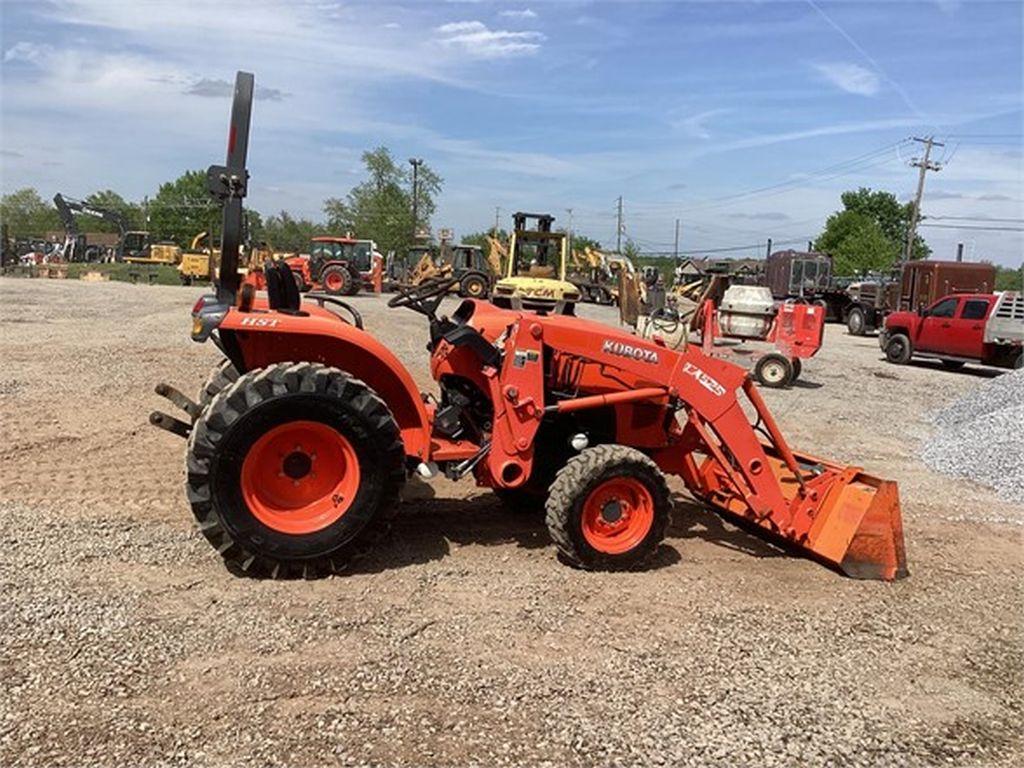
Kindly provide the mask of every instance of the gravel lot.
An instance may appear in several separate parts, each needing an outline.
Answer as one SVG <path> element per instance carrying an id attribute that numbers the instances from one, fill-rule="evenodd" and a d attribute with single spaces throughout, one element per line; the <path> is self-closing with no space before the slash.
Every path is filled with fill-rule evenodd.
<path id="1" fill-rule="evenodd" d="M 194 393 L 216 360 L 216 348 L 188 341 L 188 310 L 199 289 L 3 279 L 0 283 L 0 508 L 2 603 L 0 618 L 0 765 L 505 765 L 1020 765 L 1022 758 L 1022 638 L 1021 539 L 1024 510 L 976 483 L 933 473 L 918 459 L 936 411 L 995 374 L 977 369 L 951 373 L 929 363 L 898 367 L 883 362 L 874 338 L 852 338 L 830 325 L 822 354 L 807 363 L 800 387 L 764 393 L 792 445 L 900 481 L 911 578 L 892 585 L 847 580 L 816 564 L 791 558 L 704 513 L 680 492 L 667 545 L 652 571 L 591 575 L 558 564 L 541 521 L 505 514 L 491 496 L 466 481 L 410 489 L 393 539 L 350 576 L 313 582 L 256 582 L 232 578 L 194 527 L 183 493 L 183 441 L 147 426 L 154 382 L 165 379 Z M 358 300 L 369 325 L 428 387 L 423 319 L 367 296 Z M 586 311 L 611 322 L 608 309 Z"/>

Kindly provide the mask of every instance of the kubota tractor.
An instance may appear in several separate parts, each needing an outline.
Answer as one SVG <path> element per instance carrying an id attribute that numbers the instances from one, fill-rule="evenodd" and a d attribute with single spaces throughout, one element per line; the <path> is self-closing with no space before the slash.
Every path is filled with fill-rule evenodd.
<path id="1" fill-rule="evenodd" d="M 285 261 L 293 272 L 293 280 L 300 286 L 300 290 L 316 289 L 333 296 L 344 295 L 355 295 L 364 287 L 380 293 L 379 282 L 382 276 L 382 259 L 372 240 L 358 240 L 352 237 L 318 236 L 311 239 L 309 256 L 292 256 Z"/>
<path id="2" fill-rule="evenodd" d="M 791 450 L 744 370 L 692 347 L 675 350 L 614 328 L 571 316 L 499 308 L 480 300 L 464 300 L 449 318 L 437 312 L 451 285 L 444 280 L 404 290 L 388 302 L 424 315 L 438 396 L 420 394 L 408 369 L 364 328 L 359 315 L 333 296 L 319 299 L 346 312 L 347 318 L 300 296 L 284 264 L 267 268 L 267 297 L 239 284 L 233 262 L 237 256 L 253 78 L 238 74 L 227 166 L 210 169 L 211 188 L 225 202 L 222 270 L 217 294 L 201 298 L 193 309 L 193 339 L 214 341 L 226 356 L 196 403 L 164 384 L 157 390 L 187 411 L 188 422 L 154 412 L 152 423 L 187 437 L 187 494 L 201 531 L 234 572 L 263 576 L 313 576 L 340 571 L 382 538 L 398 508 L 399 489 L 410 473 L 473 479 L 518 506 L 541 502 L 552 539 L 565 561 L 587 569 L 624 569 L 642 565 L 663 541 L 672 506 L 665 475 L 678 475 L 697 501 L 757 533 L 856 577 L 891 580 L 907 574 L 896 483 Z"/>

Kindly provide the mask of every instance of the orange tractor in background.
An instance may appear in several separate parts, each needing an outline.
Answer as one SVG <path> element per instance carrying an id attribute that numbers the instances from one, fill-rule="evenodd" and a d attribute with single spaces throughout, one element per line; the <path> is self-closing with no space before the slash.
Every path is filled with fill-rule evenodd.
<path id="1" fill-rule="evenodd" d="M 185 410 L 187 421 L 156 411 L 150 421 L 187 438 L 187 494 L 200 530 L 234 573 L 270 577 L 311 577 L 339 572 L 382 539 L 398 509 L 399 490 L 409 475 L 471 478 L 516 507 L 542 506 L 552 540 L 565 561 L 582 568 L 615 570 L 641 567 L 664 539 L 673 505 L 665 476 L 678 476 L 699 503 L 794 552 L 809 556 L 854 577 L 891 580 L 907 574 L 897 485 L 790 448 L 745 370 L 691 347 L 675 350 L 615 328 L 576 317 L 500 308 L 480 300 L 465 299 L 450 317 L 437 312 L 453 281 L 442 280 L 402 289 L 389 303 L 424 315 L 437 395 L 423 395 L 398 357 L 365 330 L 358 314 L 342 300 L 323 296 L 317 303 L 300 296 L 285 264 L 268 268 L 266 296 L 239 285 L 234 265 L 248 173 L 244 170 L 254 78 L 238 73 L 227 164 L 210 169 L 211 191 L 224 201 L 224 248 L 217 294 L 202 297 L 193 308 L 193 340 L 215 342 L 226 357 L 195 402 L 166 384 L 157 391 Z"/>
<path id="2" fill-rule="evenodd" d="M 300 291 L 318 290 L 332 296 L 354 295 L 364 289 L 378 293 L 382 291 L 383 257 L 377 250 L 372 240 L 361 240 L 348 236 L 318 236 L 311 239 L 309 254 L 290 257 L 285 260 Z"/>

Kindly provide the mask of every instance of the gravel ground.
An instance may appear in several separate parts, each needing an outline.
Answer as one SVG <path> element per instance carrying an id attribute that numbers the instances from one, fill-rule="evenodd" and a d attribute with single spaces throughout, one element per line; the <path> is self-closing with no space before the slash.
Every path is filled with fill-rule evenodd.
<path id="1" fill-rule="evenodd" d="M 929 414 L 995 375 L 979 369 L 951 372 L 924 363 L 899 367 L 884 362 L 873 339 L 850 337 L 831 325 L 821 354 L 806 364 L 800 387 L 763 393 L 792 445 L 900 481 L 911 577 L 895 584 L 850 581 L 810 561 L 791 558 L 700 510 L 676 484 L 676 511 L 665 547 L 652 569 L 641 573 L 591 575 L 558 564 L 541 521 L 505 514 L 491 495 L 463 482 L 411 487 L 392 539 L 349 576 L 312 582 L 257 582 L 232 578 L 193 526 L 183 491 L 183 441 L 146 425 L 148 411 L 161 405 L 151 386 L 162 378 L 194 392 L 216 361 L 215 349 L 188 341 L 188 309 L 199 290 L 115 284 L 0 279 L 0 461 L 0 582 L 0 765 L 37 765 L 595 765 L 1019 765 L 1022 758 L 1021 526 L 1022 509 L 977 483 L 933 473 L 918 458 L 933 429 Z M 367 296 L 357 300 L 370 328 L 404 360 L 423 387 L 429 386 L 422 319 Z M 611 322 L 609 310 L 588 307 L 587 313 Z"/>
<path id="2" fill-rule="evenodd" d="M 1024 504 L 1024 392 L 1024 370 L 1018 370 L 981 384 L 935 414 L 934 419 L 939 429 L 926 444 L 922 453 L 923 460 L 932 469 L 957 477 L 972 478 L 993 488 L 1005 499 Z M 1024 524 L 1024 514 L 1017 521 Z"/>

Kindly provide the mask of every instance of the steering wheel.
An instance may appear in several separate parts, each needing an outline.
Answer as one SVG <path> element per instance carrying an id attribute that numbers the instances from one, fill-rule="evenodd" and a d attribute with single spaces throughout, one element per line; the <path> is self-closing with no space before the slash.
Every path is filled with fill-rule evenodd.
<path id="1" fill-rule="evenodd" d="M 390 299 L 387 304 L 390 308 L 409 308 L 436 320 L 436 311 L 442 300 L 449 292 L 451 288 L 459 282 L 458 278 L 450 277 L 442 277 L 429 279 L 415 286 L 397 286 L 398 294 Z"/>

